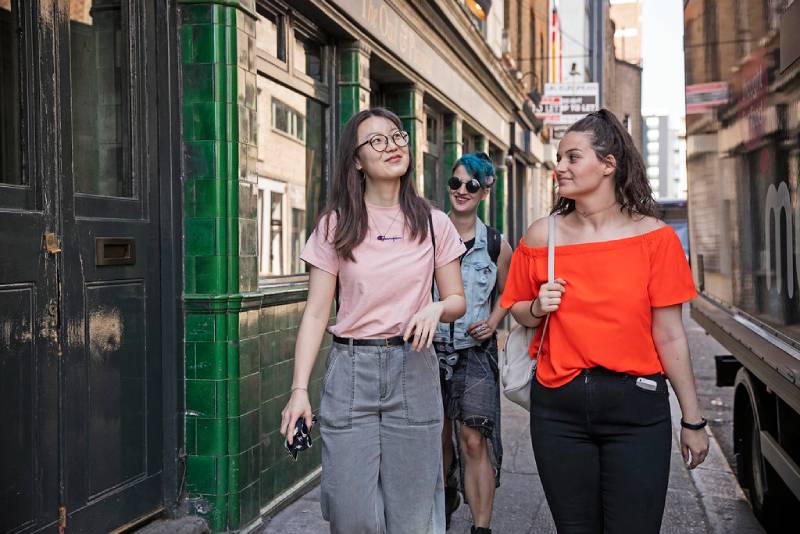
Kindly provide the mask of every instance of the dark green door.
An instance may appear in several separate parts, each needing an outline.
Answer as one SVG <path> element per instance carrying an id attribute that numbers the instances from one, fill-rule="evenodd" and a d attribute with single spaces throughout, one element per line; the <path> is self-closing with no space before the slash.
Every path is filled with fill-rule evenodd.
<path id="1" fill-rule="evenodd" d="M 12 12 L 0 10 L 22 29 L 18 34 L 41 54 L 39 62 L 4 62 L 3 69 L 17 73 L 36 88 L 27 92 L 23 82 L 20 99 L 35 106 L 30 113 L 23 104 L 14 128 L 3 97 L 3 132 L 19 132 L 16 146 L 19 162 L 6 157 L 8 170 L 0 180 L 0 247 L 0 328 L 11 332 L 6 340 L 0 332 L 0 357 L 3 405 L 16 408 L 0 422 L 13 429 L 14 441 L 3 440 L 1 533 L 55 532 L 66 519 L 66 532 L 104 533 L 158 510 L 162 504 L 162 375 L 159 256 L 159 211 L 154 78 L 152 0 L 43 0 L 12 2 Z M 10 517 L 6 503 L 15 505 Z"/>
<path id="2" fill-rule="evenodd" d="M 61 185 L 64 281 L 62 285 L 64 370 L 63 427 L 64 480 L 70 532 L 104 532 L 153 511 L 160 506 L 162 461 L 159 257 L 159 215 L 156 160 L 153 69 L 151 2 L 139 0 L 87 0 L 69 3 L 68 28 L 69 46 L 61 47 L 62 63 L 70 66 L 62 72 L 61 108 L 64 112 L 63 163 L 70 172 Z"/>
<path id="3" fill-rule="evenodd" d="M 57 235 L 57 192 L 52 178 L 56 173 L 54 144 L 47 141 L 47 133 L 32 127 L 35 120 L 54 122 L 52 98 L 54 88 L 51 77 L 40 78 L 36 72 L 21 67 L 27 64 L 36 64 L 45 72 L 54 70 L 53 58 L 45 53 L 34 57 L 34 50 L 53 50 L 53 31 L 46 21 L 41 24 L 43 30 L 35 44 L 32 30 L 39 13 L 25 2 L 0 3 L 0 533 L 28 532 L 56 523 L 59 503 L 59 453 L 58 427 L 60 350 L 58 273 L 59 256 L 46 253 L 44 235 Z"/>

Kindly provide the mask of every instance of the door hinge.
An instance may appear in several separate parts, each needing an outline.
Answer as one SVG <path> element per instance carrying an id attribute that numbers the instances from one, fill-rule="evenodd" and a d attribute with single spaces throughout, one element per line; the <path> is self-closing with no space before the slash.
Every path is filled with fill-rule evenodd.
<path id="1" fill-rule="evenodd" d="M 50 254 L 56 254 L 61 253 L 61 250 L 58 237 L 55 233 L 48 232 L 44 234 L 44 243 L 46 251 Z"/>
<path id="2" fill-rule="evenodd" d="M 66 507 L 62 505 L 63 506 L 59 506 L 58 513 L 59 511 L 58 526 L 58 530 L 59 534 L 64 534 L 66 529 L 67 523 L 67 511 Z"/>

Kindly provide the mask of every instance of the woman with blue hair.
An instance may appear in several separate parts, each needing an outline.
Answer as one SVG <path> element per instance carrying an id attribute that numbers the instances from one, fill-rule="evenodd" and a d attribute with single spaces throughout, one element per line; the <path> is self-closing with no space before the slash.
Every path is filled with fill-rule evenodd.
<path id="1" fill-rule="evenodd" d="M 467 249 L 461 259 L 461 270 L 467 304 L 465 315 L 454 322 L 440 322 L 434 337 L 434 344 L 439 360 L 445 421 L 442 438 L 443 448 L 444 473 L 448 480 L 445 490 L 446 517 L 449 528 L 450 516 L 460 503 L 460 491 L 469 505 L 473 520 L 472 533 L 489 534 L 495 488 L 499 485 L 502 451 L 500 432 L 500 397 L 498 374 L 496 329 L 508 311 L 497 305 L 495 296 L 502 293 L 513 250 L 499 232 L 483 223 L 477 216 L 478 206 L 488 195 L 495 178 L 494 166 L 487 154 L 478 152 L 464 155 L 455 164 L 448 183 L 451 205 L 449 216 Z"/>

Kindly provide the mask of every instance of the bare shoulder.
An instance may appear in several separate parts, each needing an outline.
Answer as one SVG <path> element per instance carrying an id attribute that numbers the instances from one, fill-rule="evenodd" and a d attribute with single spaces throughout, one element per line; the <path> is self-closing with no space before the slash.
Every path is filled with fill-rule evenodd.
<path id="1" fill-rule="evenodd" d="M 523 239 L 523 243 L 528 247 L 535 248 L 547 246 L 548 238 L 548 217 L 543 217 L 536 220 L 529 226 Z"/>
<path id="2" fill-rule="evenodd" d="M 635 233 L 638 235 L 647 233 L 664 227 L 667 225 L 663 221 L 657 218 L 648 216 L 634 219 Z"/>

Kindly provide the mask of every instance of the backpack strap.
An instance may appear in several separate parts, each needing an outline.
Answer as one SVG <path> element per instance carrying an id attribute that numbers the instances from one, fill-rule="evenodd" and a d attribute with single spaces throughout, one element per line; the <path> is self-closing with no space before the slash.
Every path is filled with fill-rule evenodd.
<path id="1" fill-rule="evenodd" d="M 487 225 L 487 245 L 488 253 L 493 263 L 496 265 L 501 251 L 502 234 L 492 227 Z"/>
<path id="2" fill-rule="evenodd" d="M 432 218 L 432 208 L 428 214 L 429 230 L 432 244 L 433 264 L 433 271 L 431 287 L 431 292 L 432 300 L 434 297 L 435 275 L 435 270 L 436 266 L 435 262 L 436 258 L 436 243 L 433 223 Z"/>

